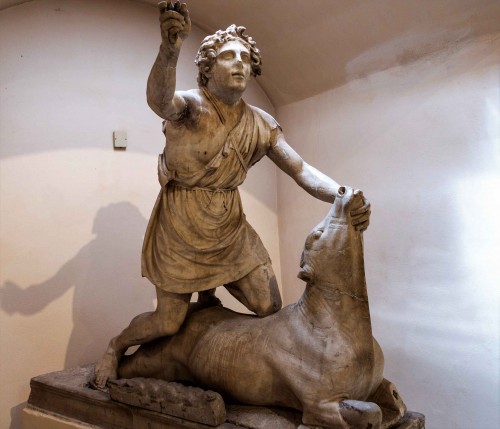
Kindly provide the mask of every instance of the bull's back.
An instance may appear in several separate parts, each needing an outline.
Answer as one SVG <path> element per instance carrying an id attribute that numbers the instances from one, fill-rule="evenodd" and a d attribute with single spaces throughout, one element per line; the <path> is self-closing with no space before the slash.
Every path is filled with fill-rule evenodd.
<path id="1" fill-rule="evenodd" d="M 214 307 L 191 314 L 181 331 L 173 338 L 174 342 L 169 344 L 174 355 L 176 347 L 185 351 L 188 342 L 192 345 L 188 353 L 177 357 L 186 361 L 193 380 L 198 384 L 218 391 L 233 399 L 250 404 L 269 404 L 269 398 L 274 398 L 275 405 L 295 406 L 297 401 L 289 390 L 286 381 L 279 376 L 280 372 L 276 370 L 276 360 L 279 359 L 280 350 L 276 348 L 276 340 L 273 335 L 285 321 L 283 319 L 287 312 L 281 312 L 264 318 L 236 313 L 220 307 Z"/>

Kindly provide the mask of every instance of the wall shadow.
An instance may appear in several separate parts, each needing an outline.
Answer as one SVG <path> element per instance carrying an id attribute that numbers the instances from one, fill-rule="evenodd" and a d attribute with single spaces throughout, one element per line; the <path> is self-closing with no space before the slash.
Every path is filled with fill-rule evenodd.
<path id="1" fill-rule="evenodd" d="M 135 315 L 152 309 L 156 289 L 140 276 L 140 252 L 147 221 L 135 206 L 127 202 L 119 202 L 99 209 L 94 220 L 93 231 L 95 238 L 83 247 L 72 259 L 66 262 L 49 280 L 23 288 L 13 282 L 6 282 L 0 290 L 1 308 L 9 314 L 17 313 L 25 315 L 33 315 L 43 310 L 52 302 L 56 300 L 70 289 L 74 287 L 73 310 L 73 328 L 67 348 L 65 362 L 65 369 L 95 361 L 104 350 L 109 340 L 123 329 Z"/>
<path id="2" fill-rule="evenodd" d="M 22 428 L 22 410 L 26 407 L 27 403 L 28 402 L 24 402 L 22 403 L 17 405 L 11 408 L 10 412 L 11 418 L 11 423 L 9 427 L 9 429 L 17 429 Z"/>

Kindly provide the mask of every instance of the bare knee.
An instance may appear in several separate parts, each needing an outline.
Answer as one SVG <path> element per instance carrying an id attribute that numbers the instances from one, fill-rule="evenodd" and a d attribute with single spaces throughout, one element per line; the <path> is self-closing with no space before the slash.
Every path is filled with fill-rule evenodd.
<path id="1" fill-rule="evenodd" d="M 281 297 L 279 301 L 280 302 L 274 301 L 273 301 L 266 303 L 260 303 L 255 306 L 250 310 L 254 311 L 257 316 L 261 317 L 265 317 L 270 315 L 280 310 L 282 306 L 281 299 Z"/>
<path id="2" fill-rule="evenodd" d="M 261 317 L 265 317 L 274 313 L 281 309 L 282 303 L 277 281 L 271 266 L 270 262 L 257 267 L 241 279 L 225 286 L 229 292 L 247 307 L 251 311 Z"/>
<path id="3" fill-rule="evenodd" d="M 130 346 L 144 343 L 160 337 L 174 335 L 179 329 L 185 318 L 185 311 L 178 312 L 173 307 L 169 312 L 159 306 L 155 311 L 141 314 L 133 318 L 128 327 L 119 335 L 113 338 L 109 343 L 109 347 L 115 350 L 124 352 Z"/>
<path id="4" fill-rule="evenodd" d="M 272 304 L 267 305 L 269 306 L 262 306 L 253 310 L 256 314 L 257 316 L 261 317 L 265 317 L 270 315 L 278 311 L 281 307 L 282 306 L 275 303 Z"/>
<path id="5" fill-rule="evenodd" d="M 282 302 L 277 283 L 276 279 L 273 275 L 273 277 L 270 281 L 269 295 L 268 299 L 257 302 L 254 306 L 253 310 L 259 317 L 263 317 L 268 316 L 280 310 L 282 306 Z"/>

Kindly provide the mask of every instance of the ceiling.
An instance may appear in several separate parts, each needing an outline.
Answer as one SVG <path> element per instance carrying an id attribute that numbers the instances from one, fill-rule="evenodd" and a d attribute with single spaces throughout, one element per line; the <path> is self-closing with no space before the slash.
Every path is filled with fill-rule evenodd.
<path id="1" fill-rule="evenodd" d="M 248 34 L 255 39 L 263 57 L 263 75 L 257 79 L 274 105 L 278 106 L 310 97 L 376 71 L 415 61 L 422 57 L 465 42 L 471 38 L 500 32 L 500 0 L 271 0 L 187 0 L 193 23 L 209 33 L 234 23 L 245 26 Z M 27 0 L 0 0 L 0 9 L 23 2 Z M 158 0 L 136 0 L 155 6 Z"/>

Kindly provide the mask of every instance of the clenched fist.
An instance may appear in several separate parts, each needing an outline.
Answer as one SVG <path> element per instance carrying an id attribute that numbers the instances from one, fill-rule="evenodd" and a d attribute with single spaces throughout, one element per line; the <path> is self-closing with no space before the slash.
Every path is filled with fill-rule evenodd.
<path id="1" fill-rule="evenodd" d="M 160 12 L 160 21 L 163 46 L 167 53 L 171 57 L 178 57 L 183 40 L 187 38 L 189 34 L 191 26 L 191 22 L 186 3 L 181 4 L 178 0 L 174 2 L 160 1 L 158 5 Z"/>

